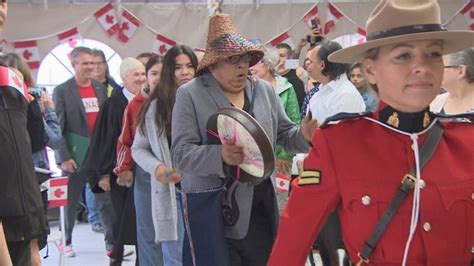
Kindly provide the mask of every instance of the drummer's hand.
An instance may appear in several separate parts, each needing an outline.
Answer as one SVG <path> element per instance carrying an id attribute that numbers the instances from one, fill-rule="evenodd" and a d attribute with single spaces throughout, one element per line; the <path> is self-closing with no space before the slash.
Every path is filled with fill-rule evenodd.
<path id="1" fill-rule="evenodd" d="M 227 144 L 222 144 L 221 147 L 221 155 L 224 162 L 229 165 L 238 165 L 242 163 L 244 159 L 243 147 Z"/>
<path id="2" fill-rule="evenodd" d="M 300 128 L 301 132 L 306 140 L 311 143 L 311 139 L 313 134 L 316 129 L 320 126 L 316 119 L 312 119 L 312 116 L 310 111 L 309 111 L 307 116 L 305 116 L 302 120 L 300 124 Z"/>
<path id="3" fill-rule="evenodd" d="M 155 171 L 155 179 L 159 182 L 163 183 L 164 184 L 173 184 L 178 182 L 181 180 L 181 176 L 177 171 L 177 170 L 170 167 L 166 165 L 162 164 L 163 165 L 158 166 Z"/>

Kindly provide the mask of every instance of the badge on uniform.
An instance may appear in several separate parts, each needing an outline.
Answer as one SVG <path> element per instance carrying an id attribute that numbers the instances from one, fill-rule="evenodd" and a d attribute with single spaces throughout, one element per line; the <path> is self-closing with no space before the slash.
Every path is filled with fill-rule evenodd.
<path id="1" fill-rule="evenodd" d="M 322 176 L 321 171 L 317 170 L 307 170 L 303 171 L 298 180 L 298 185 L 317 185 L 321 183 L 321 180 Z"/>

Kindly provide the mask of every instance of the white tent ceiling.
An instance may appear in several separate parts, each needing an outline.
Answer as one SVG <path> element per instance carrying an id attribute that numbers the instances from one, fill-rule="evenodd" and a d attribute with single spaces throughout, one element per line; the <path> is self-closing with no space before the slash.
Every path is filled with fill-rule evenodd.
<path id="1" fill-rule="evenodd" d="M 58 44 L 57 34 L 76 27 L 84 38 L 89 38 L 106 43 L 118 52 L 122 57 L 135 55 L 141 52 L 150 50 L 158 33 L 176 41 L 194 47 L 205 47 L 208 23 L 208 17 L 205 0 L 118 0 L 112 2 L 118 14 L 125 8 L 136 16 L 142 23 L 135 34 L 126 45 L 121 43 L 116 36 L 108 36 L 98 23 L 93 14 L 109 1 L 99 0 L 10 0 L 8 18 L 2 39 L 6 40 L 5 50 L 13 49 L 10 44 L 15 41 L 36 40 L 42 58 Z M 302 21 L 302 17 L 307 13 L 316 2 L 308 0 L 224 0 L 223 12 L 231 14 L 234 22 L 239 31 L 246 37 L 250 39 L 259 39 L 264 43 L 287 31 L 295 43 L 308 32 L 308 26 Z M 343 35 L 355 33 L 358 26 L 365 27 L 365 22 L 370 12 L 378 1 L 374 0 L 351 1 L 345 0 L 331 1 L 330 2 L 343 12 L 348 19 L 342 19 L 330 33 L 327 37 L 332 38 Z M 461 15 L 457 15 L 459 11 L 469 0 L 439 0 L 442 12 L 442 21 L 451 29 L 469 29 L 467 19 Z M 326 19 L 328 0 L 318 2 L 319 14 L 322 24 Z"/>

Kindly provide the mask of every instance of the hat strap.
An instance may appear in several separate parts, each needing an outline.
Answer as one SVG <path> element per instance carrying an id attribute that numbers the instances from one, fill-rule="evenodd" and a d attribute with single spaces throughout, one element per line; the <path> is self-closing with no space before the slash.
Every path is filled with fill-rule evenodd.
<path id="1" fill-rule="evenodd" d="M 384 38 L 397 36 L 402 35 L 418 33 L 438 31 L 446 31 L 446 28 L 444 27 L 440 24 L 423 24 L 419 25 L 412 25 L 393 28 L 388 29 L 381 31 L 369 34 L 366 39 L 366 41 L 370 41 Z"/>

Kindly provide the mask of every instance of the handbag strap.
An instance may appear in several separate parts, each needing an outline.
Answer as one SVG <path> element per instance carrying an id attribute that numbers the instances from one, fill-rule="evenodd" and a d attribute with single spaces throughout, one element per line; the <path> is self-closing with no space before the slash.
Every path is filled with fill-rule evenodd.
<path id="1" fill-rule="evenodd" d="M 396 194 L 382 216 L 368 240 L 364 244 L 362 251 L 357 254 L 360 260 L 356 265 L 362 265 L 362 263 L 369 263 L 369 258 L 376 246 L 380 238 L 404 200 L 409 194 L 414 187 L 416 182 L 416 165 L 411 168 L 409 173 L 404 176 L 401 182 L 402 183 L 398 189 Z M 441 139 L 444 130 L 441 124 L 437 120 L 428 133 L 427 138 L 420 150 L 420 171 L 424 167 L 431 158 Z"/>

